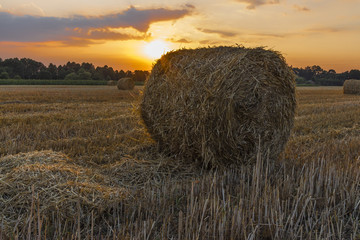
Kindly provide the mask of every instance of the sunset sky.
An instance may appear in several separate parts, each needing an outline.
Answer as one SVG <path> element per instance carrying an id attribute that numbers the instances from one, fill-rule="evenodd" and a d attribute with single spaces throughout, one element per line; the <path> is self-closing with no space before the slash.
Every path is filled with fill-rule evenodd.
<path id="1" fill-rule="evenodd" d="M 218 45 L 243 45 L 247 47 L 265 46 L 283 53 L 289 64 L 298 67 L 304 67 L 310 65 L 319 65 L 325 69 L 334 69 L 339 72 L 354 69 L 360 69 L 360 0 L 218 0 L 180 0 L 164 1 L 154 0 L 150 1 L 140 0 L 50 0 L 0 0 L 0 58 L 26 57 L 45 63 L 64 64 L 68 61 L 87 62 L 102 66 L 106 64 L 116 69 L 131 70 L 139 69 L 150 70 L 155 58 L 167 49 L 204 47 Z"/>

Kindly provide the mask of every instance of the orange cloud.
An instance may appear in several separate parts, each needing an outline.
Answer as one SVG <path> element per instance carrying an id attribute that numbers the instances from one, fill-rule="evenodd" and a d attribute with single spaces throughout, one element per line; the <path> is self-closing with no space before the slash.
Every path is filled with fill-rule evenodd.
<path id="1" fill-rule="evenodd" d="M 192 42 L 184 38 L 178 39 L 170 38 L 166 40 L 169 41 L 176 43 L 190 43 Z"/>

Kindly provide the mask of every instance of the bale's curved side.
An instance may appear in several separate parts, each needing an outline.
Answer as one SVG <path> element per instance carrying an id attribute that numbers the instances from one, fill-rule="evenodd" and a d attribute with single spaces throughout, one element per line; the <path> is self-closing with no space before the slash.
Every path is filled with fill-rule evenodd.
<path id="1" fill-rule="evenodd" d="M 350 79 L 352 80 L 346 80 L 343 85 L 343 93 L 346 94 L 359 94 L 360 96 L 360 80 Z"/>
<path id="2" fill-rule="evenodd" d="M 120 90 L 133 90 L 135 86 L 135 81 L 134 83 L 133 79 L 129 78 L 122 78 L 118 80 L 117 84 L 117 88 Z"/>
<path id="3" fill-rule="evenodd" d="M 116 86 L 117 85 L 116 81 L 112 80 L 108 80 L 110 81 L 107 81 L 107 85 L 110 86 Z"/>
<path id="4" fill-rule="evenodd" d="M 287 65 L 284 59 L 279 53 L 261 48 L 249 49 L 241 47 L 217 47 L 213 48 L 184 49 L 168 53 L 162 56 L 154 66 L 145 88 L 141 106 L 141 116 L 150 134 L 159 144 L 161 148 L 168 152 L 186 158 L 197 161 L 206 166 L 227 166 L 254 162 L 258 154 L 262 157 L 277 158 L 287 142 L 293 123 L 296 103 L 295 96 L 295 81 L 293 72 Z"/>

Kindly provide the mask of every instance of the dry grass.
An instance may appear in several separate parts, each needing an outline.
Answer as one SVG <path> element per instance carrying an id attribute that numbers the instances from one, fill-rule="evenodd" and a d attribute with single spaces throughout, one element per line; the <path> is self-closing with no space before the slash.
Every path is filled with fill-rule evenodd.
<path id="1" fill-rule="evenodd" d="M 360 239 L 360 96 L 342 94 L 342 88 L 299 88 L 297 92 L 298 107 L 293 132 L 280 161 L 275 164 L 258 156 L 255 167 L 246 167 L 236 170 L 216 171 L 206 171 L 159 152 L 155 143 L 147 136 L 139 118 L 132 113 L 132 105 L 139 96 L 136 90 L 128 93 L 107 87 L 66 88 L 2 87 L 0 91 L 0 145 L 1 166 L 0 177 L 0 195 L 3 199 L 7 197 L 9 177 L 19 177 L 17 181 L 23 183 L 21 192 L 25 192 L 27 197 L 12 194 L 12 201 L 7 202 L 0 210 L 0 239 L 16 238 L 25 239 L 84 239 L 182 239 Z M 89 188 L 103 203 L 101 208 L 97 205 L 87 205 L 80 201 L 74 205 L 72 201 L 64 202 L 67 206 L 72 206 L 65 219 L 61 214 L 68 208 L 49 211 L 48 202 L 32 173 L 41 174 L 46 179 L 47 174 L 64 176 L 64 169 L 55 162 L 13 162 L 11 153 L 50 150 L 63 152 L 64 164 L 85 173 L 84 182 L 91 175 L 101 176 L 100 180 L 91 180 L 93 184 L 99 184 L 106 189 L 122 189 L 127 192 L 126 198 L 121 197 L 112 200 Z M 5 218 L 10 208 L 21 213 L 16 220 Z M 71 184 L 65 184 L 65 190 L 72 189 Z M 24 178 L 14 172 L 22 170 Z M 42 186 L 49 192 L 48 186 Z M 36 168 L 29 170 L 35 164 Z M 76 177 L 71 173 L 70 178 Z"/>
<path id="2" fill-rule="evenodd" d="M 35 152 L 16 154 L 18 155 L 9 155 L 0 159 L 0 172 L 2 184 L 0 186 L 0 208 L 2 212 L 1 216 L 3 221 L 5 231 L 9 233 L 16 232 L 20 235 L 26 235 L 27 226 L 31 225 L 32 217 L 38 218 L 41 224 L 50 225 L 54 223 L 54 219 L 50 218 L 54 214 L 58 215 L 56 221 L 65 222 L 77 215 L 79 211 L 86 213 L 95 213 L 96 222 L 100 221 L 99 217 L 106 213 L 111 207 L 118 204 L 129 195 L 123 188 L 109 186 L 107 176 L 97 173 L 96 169 L 82 167 L 73 163 L 74 162 L 63 154 L 50 151 Z M 77 216 L 80 221 L 84 222 L 86 215 Z M 31 226 L 30 230 L 35 230 Z"/>

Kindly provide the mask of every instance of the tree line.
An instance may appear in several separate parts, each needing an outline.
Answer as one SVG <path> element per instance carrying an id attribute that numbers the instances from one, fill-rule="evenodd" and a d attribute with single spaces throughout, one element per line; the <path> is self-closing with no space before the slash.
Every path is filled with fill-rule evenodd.
<path id="1" fill-rule="evenodd" d="M 3 60 L 0 57 L 0 79 L 29 79 L 64 80 L 117 80 L 124 77 L 128 77 L 132 78 L 137 82 L 144 82 L 149 73 L 148 71 L 137 70 L 133 71 L 115 70 L 113 68 L 106 65 L 102 67 L 96 67 L 91 63 L 84 62 L 80 64 L 75 62 L 67 62 L 66 64 L 57 66 L 51 63 L 47 66 L 40 62 L 27 58 L 17 59 L 19 58 L 11 58 Z"/>
<path id="2" fill-rule="evenodd" d="M 57 66 L 51 63 L 47 66 L 40 62 L 27 58 L 17 59 L 19 58 L 11 58 L 3 60 L 0 57 L 0 79 L 35 79 L 58 80 L 117 80 L 124 77 L 128 77 L 132 78 L 137 82 L 144 82 L 149 74 L 148 71 L 137 70 L 133 71 L 115 70 L 113 68 L 106 65 L 102 67 L 96 67 L 91 63 L 84 62 L 80 64 L 75 62 L 67 62 L 66 64 Z M 345 80 L 350 79 L 360 79 L 360 70 L 355 69 L 337 74 L 335 70 L 331 69 L 327 71 L 316 65 L 302 68 L 293 67 L 292 68 L 297 77 L 296 80 L 297 84 L 308 84 L 334 86 L 342 86 Z"/>
<path id="3" fill-rule="evenodd" d="M 340 73 L 336 73 L 335 69 L 331 69 L 327 71 L 323 69 L 317 65 L 312 66 L 308 66 L 304 68 L 293 68 L 294 72 L 297 76 L 296 80 L 297 84 L 310 84 L 328 86 L 342 86 L 345 80 L 350 79 L 360 79 L 360 70 L 355 69 L 348 71 Z"/>

